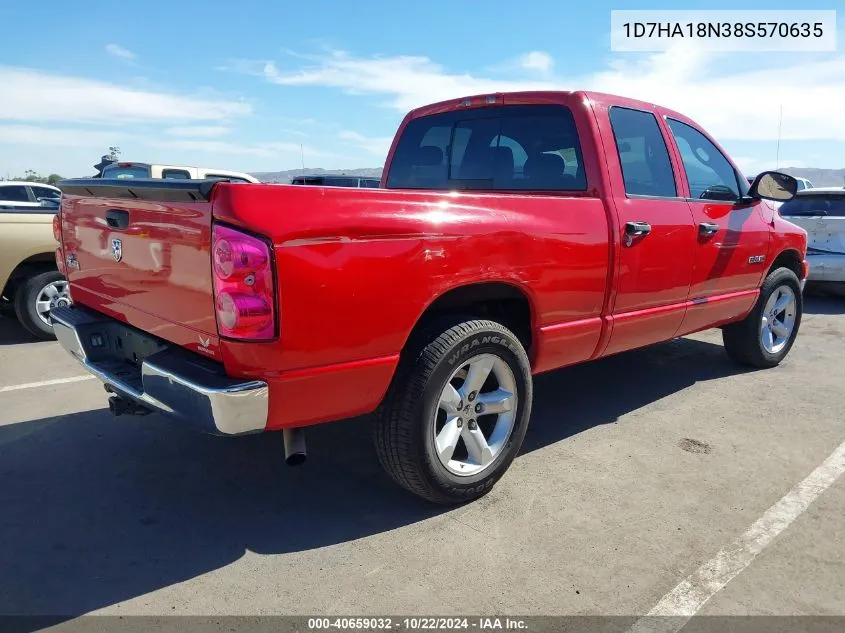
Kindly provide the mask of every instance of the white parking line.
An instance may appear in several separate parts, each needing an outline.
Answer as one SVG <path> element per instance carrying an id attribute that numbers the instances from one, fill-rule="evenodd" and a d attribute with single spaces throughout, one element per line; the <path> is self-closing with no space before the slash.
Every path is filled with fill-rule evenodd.
<path id="1" fill-rule="evenodd" d="M 770 508 L 742 535 L 728 547 L 720 551 L 663 597 L 651 611 L 632 626 L 628 633 L 676 633 L 717 593 L 742 571 L 827 489 L 845 472 L 845 443 L 843 441 L 825 461 Z"/>
<path id="2" fill-rule="evenodd" d="M 60 384 L 79 382 L 95 378 L 93 375 L 81 375 L 77 376 L 50 380 L 16 385 L 5 386 L 0 389 L 0 393 L 15 391 L 19 390 L 35 388 Z"/>

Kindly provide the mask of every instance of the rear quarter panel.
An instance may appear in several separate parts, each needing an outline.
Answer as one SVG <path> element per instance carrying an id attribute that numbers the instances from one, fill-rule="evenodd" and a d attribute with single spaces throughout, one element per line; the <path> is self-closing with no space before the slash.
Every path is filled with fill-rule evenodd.
<path id="1" fill-rule="evenodd" d="M 429 304 L 451 289 L 480 282 L 504 282 L 520 289 L 530 300 L 535 340 L 543 340 L 542 332 L 575 323 L 581 349 L 560 347 L 559 354 L 589 357 L 597 343 L 608 274 L 608 229 L 604 204 L 598 197 L 574 198 L 536 195 L 445 193 L 275 185 L 221 186 L 216 190 L 214 212 L 216 219 L 244 227 L 271 238 L 276 260 L 281 330 L 279 342 L 263 344 L 223 342 L 223 357 L 229 372 L 284 383 L 279 389 L 292 398 L 310 394 L 313 419 L 334 417 L 320 414 L 320 399 L 346 396 L 308 391 L 316 375 L 349 371 L 366 373 L 367 379 L 334 381 L 342 389 L 362 388 L 368 391 L 361 413 L 381 400 L 407 337 Z M 543 363 L 566 364 L 566 358 L 547 358 Z"/>

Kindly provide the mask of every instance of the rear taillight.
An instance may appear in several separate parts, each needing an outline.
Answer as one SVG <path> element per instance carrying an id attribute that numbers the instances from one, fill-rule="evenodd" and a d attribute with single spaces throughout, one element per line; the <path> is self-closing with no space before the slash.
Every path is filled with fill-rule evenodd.
<path id="1" fill-rule="evenodd" d="M 53 222 L 52 223 L 54 239 L 61 244 L 62 229 L 61 231 L 61 220 L 60 213 L 56 213 L 53 218 Z"/>
<path id="2" fill-rule="evenodd" d="M 56 265 L 58 270 L 61 274 L 66 276 L 67 273 L 65 268 L 65 264 L 61 246 L 55 250 L 55 259 Z"/>
<path id="3" fill-rule="evenodd" d="M 276 316 L 272 261 L 269 246 L 263 240 L 226 226 L 215 224 L 212 231 L 212 262 L 216 315 L 219 334 L 223 337 L 254 340 L 273 339 L 276 334 Z"/>

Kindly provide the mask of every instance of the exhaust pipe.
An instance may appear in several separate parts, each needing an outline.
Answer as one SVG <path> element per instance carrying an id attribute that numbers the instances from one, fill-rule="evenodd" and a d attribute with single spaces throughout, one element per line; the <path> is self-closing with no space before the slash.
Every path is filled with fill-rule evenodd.
<path id="1" fill-rule="evenodd" d="M 297 466 L 302 464 L 307 458 L 304 431 L 302 428 L 287 428 L 283 430 L 283 435 L 286 464 L 290 466 Z"/>

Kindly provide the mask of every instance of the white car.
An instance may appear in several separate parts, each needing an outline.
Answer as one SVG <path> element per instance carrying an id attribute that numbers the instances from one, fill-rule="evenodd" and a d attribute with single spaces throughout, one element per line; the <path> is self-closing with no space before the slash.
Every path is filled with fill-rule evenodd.
<path id="1" fill-rule="evenodd" d="M 113 178 L 126 179 L 130 178 L 149 179 L 194 179 L 225 178 L 232 182 L 256 183 L 260 182 L 257 178 L 245 173 L 222 169 L 187 166 L 156 164 L 152 164 L 140 162 L 132 162 L 121 161 L 108 164 L 102 170 L 102 178 Z"/>
<path id="2" fill-rule="evenodd" d="M 805 178 L 795 177 L 798 184 L 797 191 L 801 191 L 807 189 L 811 189 L 815 187 L 812 182 Z M 746 178 L 749 184 L 752 184 L 756 176 L 748 176 Z"/>
<path id="3" fill-rule="evenodd" d="M 799 191 L 794 198 L 781 204 L 778 208 L 778 212 L 784 219 L 805 229 L 808 233 L 808 247 L 807 258 L 810 268 L 808 282 L 822 288 L 840 292 L 845 290 L 845 188 L 840 187 L 809 188 Z"/>
<path id="4" fill-rule="evenodd" d="M 53 186 L 35 182 L 17 181 L 0 181 L 0 210 L 5 209 L 19 210 L 44 208 L 57 209 L 61 196 L 61 190 Z"/>

